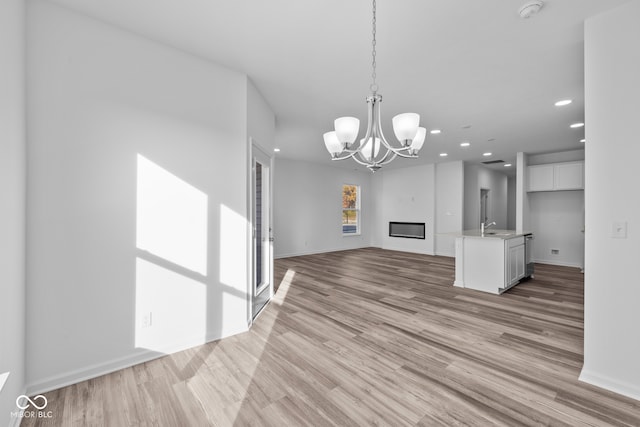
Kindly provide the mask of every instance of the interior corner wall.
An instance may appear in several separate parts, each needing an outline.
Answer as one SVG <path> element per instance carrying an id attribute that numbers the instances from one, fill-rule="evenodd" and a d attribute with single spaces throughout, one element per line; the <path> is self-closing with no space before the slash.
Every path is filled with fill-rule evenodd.
<path id="1" fill-rule="evenodd" d="M 274 249 L 275 257 L 279 258 L 318 253 L 367 247 L 371 245 L 372 213 L 371 173 L 361 172 L 325 165 L 276 157 L 274 176 Z M 361 189 L 361 235 L 342 236 L 342 186 L 345 184 L 359 185 Z"/>
<path id="2" fill-rule="evenodd" d="M 435 165 L 435 255 L 455 257 L 455 237 L 446 234 L 457 233 L 463 231 L 464 219 L 464 163 L 460 161 L 453 162 L 439 163 Z"/>
<path id="3" fill-rule="evenodd" d="M 638 102 L 640 91 L 637 78 L 640 73 L 640 27 L 637 22 L 640 11 L 640 0 L 633 0 L 617 8 L 587 20 L 585 24 L 585 83 L 586 129 L 585 184 L 586 229 L 584 365 L 579 379 L 640 400 L 640 341 L 638 337 L 640 291 L 635 274 L 640 254 L 640 202 L 637 185 L 637 160 L 640 156 L 637 132 Z M 626 238 L 613 238 L 612 231 L 617 224 L 627 225 Z"/>
<path id="4" fill-rule="evenodd" d="M 262 148 L 268 156 L 273 156 L 273 151 L 275 147 L 275 116 L 271 108 L 267 102 L 251 80 L 247 77 L 247 130 L 248 136 L 252 138 L 256 144 Z"/>
<path id="5" fill-rule="evenodd" d="M 528 154 L 521 152 L 517 152 L 517 159 L 516 184 L 516 208 L 515 228 L 518 232 L 529 231 L 530 222 L 529 215 L 529 202 L 527 190 L 528 186 L 528 176 L 527 172 L 528 162 Z"/>
<path id="6" fill-rule="evenodd" d="M 532 255 L 532 261 L 547 264 L 584 268 L 584 191 L 562 191 L 534 192 L 528 193 L 530 226 L 528 230 L 532 232 L 534 237 Z"/>
<path id="7" fill-rule="evenodd" d="M 399 169 L 383 169 L 375 174 L 379 175 L 375 182 L 377 186 L 376 193 L 378 197 L 376 202 L 377 210 L 377 220 L 376 231 L 380 233 L 377 239 L 383 249 L 429 254 L 433 255 L 435 251 L 435 233 L 436 229 L 435 206 L 435 164 L 413 166 Z M 416 239 L 393 237 L 388 236 L 389 222 L 424 222 L 426 239 Z"/>
<path id="8" fill-rule="evenodd" d="M 16 398 L 25 392 L 25 212 L 26 184 L 25 95 L 24 69 L 25 35 L 25 23 L 24 2 L 20 0 L 3 0 L 0 4 L 0 84 L 0 186 L 2 205 L 0 211 L 0 285 L 0 425 L 17 425 L 19 418 L 11 417 L 11 412 L 17 411 Z"/>
<path id="9" fill-rule="evenodd" d="M 27 257 L 27 381 L 29 393 L 46 391 L 169 353 L 246 330 L 248 289 L 247 160 L 247 76 L 73 12 L 49 2 L 34 0 L 27 5 L 28 168 Z M 156 229 L 149 239 L 142 239 L 141 230 Z M 166 208 L 178 213 L 177 220 L 166 213 Z M 195 235 L 195 241 L 183 239 Z"/>
<path id="10" fill-rule="evenodd" d="M 517 187 L 517 180 L 516 176 L 509 176 L 507 180 L 507 230 L 516 230 L 516 209 Z"/>
<path id="11" fill-rule="evenodd" d="M 479 165 L 465 163 L 464 168 L 464 229 L 480 229 L 480 189 L 489 189 L 487 212 L 490 221 L 496 222 L 495 228 L 500 229 L 509 229 L 508 224 L 508 180 L 507 175 Z"/>
<path id="12" fill-rule="evenodd" d="M 372 227 L 370 239 L 371 246 L 379 248 L 383 247 L 383 237 L 388 234 L 388 223 L 385 227 L 382 216 L 383 216 L 383 182 L 384 170 L 371 175 L 372 211 L 373 214 L 371 223 Z"/>

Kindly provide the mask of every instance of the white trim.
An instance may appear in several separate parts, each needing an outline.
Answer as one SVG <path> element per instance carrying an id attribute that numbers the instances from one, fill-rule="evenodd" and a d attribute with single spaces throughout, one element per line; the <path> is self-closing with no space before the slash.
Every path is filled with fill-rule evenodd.
<path id="1" fill-rule="evenodd" d="M 578 379 L 581 381 L 628 397 L 638 400 L 640 400 L 640 386 L 616 380 L 606 376 L 587 370 L 583 368 Z"/>
<path id="2" fill-rule="evenodd" d="M 433 251 L 430 252 L 425 250 L 420 250 L 410 249 L 405 247 L 383 246 L 385 247 L 381 247 L 381 249 L 394 251 L 401 252 L 414 253 L 427 255 L 434 256 L 440 256 L 437 254 Z M 447 256 L 450 257 L 452 256 Z"/>
<path id="3" fill-rule="evenodd" d="M 248 331 L 248 326 L 246 329 L 235 331 L 226 335 L 219 337 L 207 334 L 203 343 L 202 338 L 185 340 L 177 342 L 163 348 L 161 352 L 144 349 L 137 349 L 135 353 L 100 363 L 91 365 L 48 377 L 36 382 L 27 385 L 25 393 L 29 395 L 44 393 L 117 371 L 191 348 L 203 345 L 227 337 Z"/>
<path id="4" fill-rule="evenodd" d="M 276 259 L 288 258 L 293 257 L 310 255 L 327 253 L 334 252 L 353 250 L 366 248 L 373 247 L 370 245 L 366 245 L 362 246 L 343 248 L 325 249 L 323 250 L 295 252 L 296 253 L 278 254 L 273 257 Z"/>
<path id="5" fill-rule="evenodd" d="M 532 260 L 533 263 L 544 264 L 558 266 L 571 267 L 581 269 L 584 267 L 581 264 L 577 263 L 571 263 L 561 262 L 550 260 Z"/>

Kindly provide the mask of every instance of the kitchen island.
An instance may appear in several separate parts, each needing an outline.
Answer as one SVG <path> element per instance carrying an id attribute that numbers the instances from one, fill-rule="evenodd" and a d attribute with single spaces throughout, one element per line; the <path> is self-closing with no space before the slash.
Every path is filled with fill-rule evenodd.
<path id="1" fill-rule="evenodd" d="M 456 234 L 455 251 L 456 260 L 455 265 L 455 279 L 454 286 L 478 290 L 495 294 L 499 294 L 516 285 L 524 278 L 531 275 L 532 271 L 527 269 L 525 246 L 525 238 L 531 236 L 531 232 L 523 232 L 512 230 L 498 230 L 491 229 L 483 231 L 477 230 L 467 230 Z"/>

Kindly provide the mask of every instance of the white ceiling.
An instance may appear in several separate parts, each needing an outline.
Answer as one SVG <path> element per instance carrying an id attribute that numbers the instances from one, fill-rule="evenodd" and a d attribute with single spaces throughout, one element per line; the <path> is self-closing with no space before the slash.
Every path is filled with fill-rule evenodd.
<path id="1" fill-rule="evenodd" d="M 383 98 L 382 111 L 386 135 L 392 138 L 391 117 L 402 112 L 418 112 L 424 127 L 442 129 L 442 135 L 429 135 L 418 160 L 398 159 L 387 167 L 456 160 L 483 161 L 482 152 L 493 152 L 490 158 L 515 162 L 516 152 L 540 153 L 583 148 L 584 129 L 570 129 L 568 124 L 584 120 L 583 21 L 628 0 L 547 0 L 539 14 L 525 21 L 516 12 L 526 0 L 378 0 L 377 39 L 377 78 Z M 353 115 L 366 122 L 365 100 L 371 81 L 371 0 L 50 0 L 78 11 L 247 74 L 274 110 L 277 120 L 276 145 L 282 150 L 277 156 L 331 164 L 321 135 L 332 128 L 335 117 Z M 570 98 L 574 102 L 565 108 L 554 107 L 554 101 Z M 332 163 L 355 169 L 354 161 Z M 472 142 L 468 149 L 459 148 L 462 141 Z M 438 156 L 442 151 L 450 154 L 445 159 Z"/>

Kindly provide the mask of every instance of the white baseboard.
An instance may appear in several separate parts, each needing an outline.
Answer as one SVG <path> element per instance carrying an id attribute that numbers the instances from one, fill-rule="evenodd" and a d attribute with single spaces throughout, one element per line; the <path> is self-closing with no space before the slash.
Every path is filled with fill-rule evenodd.
<path id="1" fill-rule="evenodd" d="M 415 253 L 433 256 L 437 255 L 432 251 L 420 250 L 419 250 L 403 247 L 388 246 L 384 246 L 380 249 L 402 252 Z"/>
<path id="2" fill-rule="evenodd" d="M 157 351 L 146 349 L 133 349 L 132 354 L 95 364 L 76 369 L 36 381 L 27 385 L 25 394 L 31 395 L 44 393 L 104 375 L 181 351 L 244 332 L 248 331 L 248 327 L 247 329 L 230 333 L 222 337 L 218 337 L 207 335 L 203 343 L 202 338 L 185 340 L 179 343 L 174 343 L 162 348 L 162 351 Z"/>
<path id="3" fill-rule="evenodd" d="M 292 253 L 278 254 L 274 255 L 275 259 L 287 258 L 299 256 L 313 255 L 318 254 L 334 252 L 352 250 L 365 248 L 373 246 L 370 245 L 365 245 L 357 247 L 339 248 L 317 250 L 313 250 L 297 252 Z"/>
<path id="4" fill-rule="evenodd" d="M 535 259 L 537 260 L 531 260 L 535 263 L 552 265 L 559 266 L 569 267 L 582 269 L 583 267 L 582 265 L 578 263 L 562 262 L 551 260 L 539 260 Z"/>
<path id="5" fill-rule="evenodd" d="M 613 379 L 609 377 L 587 370 L 583 368 L 579 377 L 580 381 L 629 397 L 640 401 L 640 386 Z"/>

